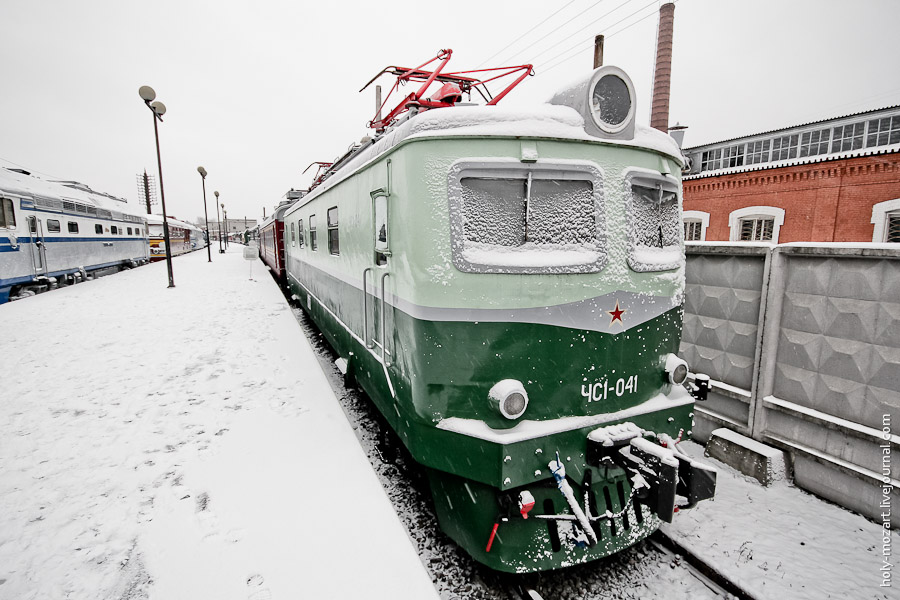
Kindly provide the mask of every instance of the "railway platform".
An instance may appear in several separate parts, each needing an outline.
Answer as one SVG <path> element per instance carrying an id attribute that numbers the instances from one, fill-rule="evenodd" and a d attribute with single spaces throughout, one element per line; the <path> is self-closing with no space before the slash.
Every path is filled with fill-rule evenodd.
<path id="1" fill-rule="evenodd" d="M 348 424 L 311 348 L 279 289 L 258 260 L 244 261 L 241 246 L 235 245 L 209 262 L 203 250 L 173 260 L 175 288 L 168 288 L 165 264 L 160 262 L 0 306 L 3 393 L 0 420 L 0 598 L 204 598 L 254 600 L 298 598 L 437 598 L 431 581 Z"/>

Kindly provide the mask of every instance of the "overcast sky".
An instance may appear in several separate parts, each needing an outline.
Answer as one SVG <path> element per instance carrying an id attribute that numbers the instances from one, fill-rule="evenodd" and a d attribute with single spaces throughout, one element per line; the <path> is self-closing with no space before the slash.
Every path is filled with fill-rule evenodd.
<path id="1" fill-rule="evenodd" d="M 331 161 L 367 132 L 365 124 L 374 114 L 374 90 L 357 91 L 385 65 L 418 66 L 442 48 L 453 48 L 452 70 L 533 62 L 537 71 L 500 104 L 522 106 L 545 101 L 557 88 L 591 70 L 594 34 L 606 33 L 605 63 L 623 67 L 638 88 L 638 122 L 648 123 L 659 2 L 650 0 L 548 0 L 424 2 L 300 2 L 296 0 L 162 0 L 140 3 L 129 0 L 1 0 L 0 5 L 0 166 L 19 166 L 41 175 L 79 181 L 137 204 L 136 174 L 157 172 L 151 115 L 136 92 L 141 85 L 151 85 L 168 108 L 160 133 L 168 213 L 190 221 L 204 213 L 198 164 L 208 169 L 207 190 L 213 216 L 212 191 L 218 190 L 230 217 L 258 218 L 264 205 L 268 214 L 289 188 L 307 188 L 313 172 L 301 173 L 312 161 Z M 897 63 L 896 26 L 900 19 L 900 0 L 678 0 L 675 13 L 670 122 L 688 125 L 685 145 L 694 145 L 900 103 L 900 68 Z"/>

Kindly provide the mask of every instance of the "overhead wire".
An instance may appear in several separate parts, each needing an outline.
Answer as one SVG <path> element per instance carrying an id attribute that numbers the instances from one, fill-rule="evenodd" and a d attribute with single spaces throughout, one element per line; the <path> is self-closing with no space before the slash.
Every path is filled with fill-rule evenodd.
<path id="1" fill-rule="evenodd" d="M 0 161 L 1 160 L 17 167 L 30 173 L 37 173 L 53 179 L 61 179 L 60 177 L 39 171 L 35 169 L 31 169 L 7 159 L 0 157 Z"/>
<path id="2" fill-rule="evenodd" d="M 573 16 L 569 19 L 530 43 L 532 47 L 539 44 L 542 41 L 560 29 L 591 10 L 603 2 L 605 0 L 598 0 L 588 7 Z M 513 54 L 511 57 L 501 62 L 506 63 L 512 61 L 517 56 L 522 53 L 520 52 Z M 629 2 L 633 0 L 626 0 L 625 4 Z"/>
<path id="3" fill-rule="evenodd" d="M 572 0 L 547 17 L 541 20 L 530 29 L 518 37 L 503 48 L 485 60 L 475 68 L 481 68 L 494 58 L 502 53 L 539 27 L 551 19 L 557 14 L 575 2 L 577 0 Z"/>
<path id="4" fill-rule="evenodd" d="M 542 73 L 546 73 L 577 56 L 580 52 L 586 49 L 586 45 L 589 41 L 593 45 L 594 36 L 580 41 L 579 42 L 544 62 L 539 67 Z M 651 12 L 613 33 L 606 36 L 607 41 L 620 33 L 657 14 L 655 10 Z M 649 3 L 608 27 L 610 29 L 657 3 L 655 0 Z M 554 63 L 552 61 L 564 56 L 565 57 Z"/>
<path id="5" fill-rule="evenodd" d="M 552 49 L 569 40 L 574 36 L 588 28 L 593 26 L 600 21 L 621 8 L 633 1 L 634 0 L 626 0 L 611 10 L 605 13 L 566 37 L 549 46 L 543 50 L 529 57 L 529 60 L 533 61 L 537 58 L 548 52 Z"/>

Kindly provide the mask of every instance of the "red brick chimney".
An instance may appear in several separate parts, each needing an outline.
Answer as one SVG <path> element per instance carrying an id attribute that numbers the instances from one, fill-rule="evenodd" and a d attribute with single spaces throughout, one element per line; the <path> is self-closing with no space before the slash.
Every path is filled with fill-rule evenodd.
<path id="1" fill-rule="evenodd" d="M 657 54 L 654 77 L 650 126 L 663 132 L 668 132 L 669 105 L 671 74 L 672 47 L 673 43 L 674 3 L 670 2 L 660 6 L 659 25 L 657 43 Z"/>

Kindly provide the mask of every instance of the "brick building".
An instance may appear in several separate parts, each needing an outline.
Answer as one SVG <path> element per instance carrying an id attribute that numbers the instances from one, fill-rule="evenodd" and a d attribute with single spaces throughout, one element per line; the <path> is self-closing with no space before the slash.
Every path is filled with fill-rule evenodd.
<path id="1" fill-rule="evenodd" d="M 890 107 L 685 149 L 691 165 L 684 177 L 684 239 L 713 241 L 834 242 L 900 242 L 900 106 Z"/>

